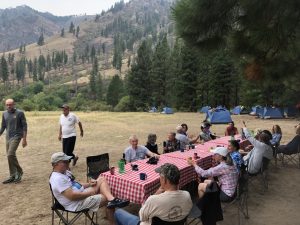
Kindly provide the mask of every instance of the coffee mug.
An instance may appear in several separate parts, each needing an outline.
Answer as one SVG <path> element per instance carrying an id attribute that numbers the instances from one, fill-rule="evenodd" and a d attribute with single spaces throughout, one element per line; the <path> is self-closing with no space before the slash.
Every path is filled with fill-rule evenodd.
<path id="1" fill-rule="evenodd" d="M 139 176 L 140 176 L 140 180 L 146 180 L 147 178 L 147 174 L 145 173 L 140 173 Z"/>
<path id="2" fill-rule="evenodd" d="M 180 149 L 181 152 L 184 152 L 184 149 Z"/>
<path id="3" fill-rule="evenodd" d="M 110 169 L 110 173 L 111 175 L 115 175 L 115 167 L 111 167 Z"/>
<path id="4" fill-rule="evenodd" d="M 138 171 L 138 165 L 136 164 L 131 164 L 131 166 L 133 171 Z"/>

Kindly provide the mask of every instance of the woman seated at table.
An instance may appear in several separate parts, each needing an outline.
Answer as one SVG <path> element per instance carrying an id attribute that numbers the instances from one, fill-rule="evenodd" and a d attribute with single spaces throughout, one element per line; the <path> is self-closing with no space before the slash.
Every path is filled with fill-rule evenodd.
<path id="1" fill-rule="evenodd" d="M 125 154 L 125 159 L 127 163 L 133 162 L 139 160 L 144 159 L 147 157 L 145 156 L 154 157 L 158 157 L 160 156 L 156 154 L 151 152 L 150 150 L 143 146 L 138 145 L 138 139 L 136 135 L 132 135 L 129 139 L 129 144 L 130 142 L 131 146 L 127 147 L 124 152 Z"/>
<path id="2" fill-rule="evenodd" d="M 282 153 L 288 155 L 294 154 L 297 153 L 300 147 L 300 122 L 299 124 L 295 126 L 296 132 L 296 136 L 286 145 L 280 145 L 277 150 L 277 153 Z"/>
<path id="3" fill-rule="evenodd" d="M 238 129 L 234 126 L 234 122 L 232 122 L 234 121 L 230 122 L 228 127 L 226 128 L 225 132 L 225 136 L 233 136 L 239 134 L 238 131 Z"/>
<path id="4" fill-rule="evenodd" d="M 228 151 L 233 161 L 233 162 L 237 168 L 239 172 L 240 170 L 241 172 L 241 167 L 243 163 L 243 160 L 241 154 L 240 155 L 239 150 L 240 146 L 238 141 L 236 140 L 230 140 L 229 143 L 228 147 Z"/>
<path id="5" fill-rule="evenodd" d="M 180 150 L 180 141 L 179 141 L 175 138 L 176 134 L 175 132 L 170 132 L 168 135 L 168 140 L 164 141 L 163 144 L 163 153 L 167 153 L 176 151 Z"/>
<path id="6" fill-rule="evenodd" d="M 201 128 L 201 132 L 199 136 L 199 137 L 201 141 L 205 142 L 209 141 L 213 139 L 216 139 L 217 137 L 216 135 L 212 134 L 210 130 L 211 124 L 207 122 L 205 122 L 201 125 L 200 130 Z"/>
<path id="7" fill-rule="evenodd" d="M 145 146 L 148 149 L 153 153 L 157 154 L 159 155 L 158 151 L 158 147 L 156 143 L 157 138 L 156 134 L 149 134 L 148 136 L 148 140 Z"/>
<path id="8" fill-rule="evenodd" d="M 280 126 L 278 125 L 274 125 L 272 128 L 272 139 L 270 141 L 271 145 L 275 147 L 279 146 L 282 136 L 282 132 Z"/>
<path id="9" fill-rule="evenodd" d="M 191 158 L 188 159 L 188 164 L 194 166 L 196 173 L 200 175 L 201 177 L 210 178 L 199 184 L 198 189 L 199 198 L 202 198 L 208 185 L 210 185 L 213 177 L 218 177 L 218 184 L 221 190 L 220 193 L 220 200 L 223 202 L 228 202 L 232 201 L 234 196 L 238 180 L 238 172 L 229 154 L 227 149 L 223 147 L 218 147 L 213 150 L 215 162 L 216 161 L 220 164 L 207 170 L 203 169 L 196 164 L 196 161 Z"/>

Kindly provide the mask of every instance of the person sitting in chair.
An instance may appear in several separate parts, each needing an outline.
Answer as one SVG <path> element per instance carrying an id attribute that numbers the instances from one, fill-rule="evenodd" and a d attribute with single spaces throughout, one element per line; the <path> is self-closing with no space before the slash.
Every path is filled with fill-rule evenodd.
<path id="1" fill-rule="evenodd" d="M 111 194 L 110 189 L 104 177 L 100 177 L 96 180 L 92 180 L 88 183 L 81 183 L 77 182 L 69 169 L 69 163 L 72 156 L 67 156 L 64 152 L 59 152 L 52 155 L 51 160 L 53 171 L 51 174 L 49 181 L 51 186 L 52 192 L 57 201 L 67 210 L 72 211 L 80 211 L 87 208 L 94 212 L 98 212 L 96 211 L 107 202 L 107 207 L 108 209 L 107 214 L 111 225 L 115 224 L 114 223 L 113 218 L 113 209 L 116 207 L 124 207 L 128 205 L 129 201 L 116 198 Z"/>
<path id="2" fill-rule="evenodd" d="M 208 178 L 204 182 L 199 184 L 198 189 L 199 198 L 203 197 L 206 190 L 207 186 L 211 184 L 213 177 L 217 177 L 219 186 L 221 190 L 220 191 L 220 201 L 224 202 L 228 202 L 232 201 L 234 196 L 238 180 L 238 171 L 233 163 L 232 159 L 228 153 L 228 150 L 224 147 L 218 147 L 213 150 L 214 156 L 214 160 L 220 164 L 207 170 L 203 169 L 197 165 L 196 161 L 191 158 L 187 159 L 188 164 L 194 166 L 196 173 L 203 177 Z"/>
<path id="3" fill-rule="evenodd" d="M 270 141 L 272 137 L 271 133 L 267 130 L 264 130 L 258 134 L 257 134 L 256 138 L 252 136 L 246 127 L 244 120 L 243 122 L 245 127 L 243 129 L 245 136 L 253 146 L 253 148 L 247 155 L 243 157 L 244 162 L 247 167 L 247 169 L 248 173 L 253 174 L 257 174 L 260 170 L 262 166 L 263 161 L 263 157 L 264 157 L 271 160 L 273 156 L 273 150 L 271 146 Z"/>
<path id="4" fill-rule="evenodd" d="M 147 158 L 146 157 L 146 156 L 159 158 L 158 157 L 160 156 L 152 152 L 147 148 L 144 146 L 142 146 L 138 145 L 138 139 L 136 135 L 132 135 L 129 139 L 129 143 L 132 145 L 128 147 L 124 150 L 125 158 L 126 162 L 128 163 L 143 159 Z"/>
<path id="5" fill-rule="evenodd" d="M 239 151 L 240 146 L 238 141 L 236 140 L 230 140 L 229 143 L 228 147 L 228 151 L 233 161 L 233 162 L 237 168 L 238 170 L 239 171 L 240 171 L 243 163 L 243 160 L 241 155 Z"/>
<path id="6" fill-rule="evenodd" d="M 116 225 L 138 225 L 136 224 L 145 225 L 151 225 L 153 217 L 157 217 L 164 221 L 171 222 L 178 221 L 182 220 L 187 217 L 192 207 L 192 201 L 189 192 L 183 190 L 179 190 L 180 172 L 176 165 L 171 164 L 167 163 L 154 170 L 160 174 L 160 186 L 154 195 L 151 195 L 145 202 L 139 212 L 139 217 L 131 214 L 126 211 L 122 209 L 115 210 L 115 216 Z"/>
<path id="7" fill-rule="evenodd" d="M 201 132 L 199 136 L 200 140 L 204 142 L 206 142 L 217 138 L 217 136 L 211 133 L 210 129 L 211 125 L 209 122 L 205 122 L 200 126 Z"/>
<path id="8" fill-rule="evenodd" d="M 272 128 L 272 139 L 270 141 L 271 145 L 275 147 L 279 146 L 281 138 L 282 138 L 282 133 L 281 129 L 279 125 L 274 125 Z"/>
<path id="9" fill-rule="evenodd" d="M 299 124 L 295 126 L 296 132 L 296 136 L 286 145 L 280 145 L 277 150 L 277 153 L 282 153 L 288 155 L 294 154 L 297 153 L 300 147 L 300 122 Z"/>
<path id="10" fill-rule="evenodd" d="M 163 144 L 163 153 L 167 153 L 176 151 L 180 150 L 180 141 L 179 141 L 175 138 L 176 134 L 175 132 L 170 132 L 168 135 L 168 140 L 164 141 Z"/>
<path id="11" fill-rule="evenodd" d="M 233 136 L 239 134 L 238 131 L 238 129 L 234 126 L 234 122 L 232 122 L 234 121 L 230 122 L 228 127 L 226 128 L 225 132 L 225 136 Z"/>
<path id="12" fill-rule="evenodd" d="M 148 140 L 145 146 L 148 149 L 153 153 L 157 154 L 159 155 L 158 151 L 158 147 L 156 143 L 157 138 L 156 134 L 149 134 L 148 136 Z"/>

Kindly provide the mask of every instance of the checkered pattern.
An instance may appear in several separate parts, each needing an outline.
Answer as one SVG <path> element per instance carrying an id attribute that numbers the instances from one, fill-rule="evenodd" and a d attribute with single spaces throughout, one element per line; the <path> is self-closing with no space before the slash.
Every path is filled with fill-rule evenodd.
<path id="1" fill-rule="evenodd" d="M 111 175 L 109 171 L 101 174 L 101 176 L 105 177 L 111 189 L 113 195 L 120 198 L 129 200 L 134 203 L 141 204 L 152 194 L 157 190 L 160 185 L 159 180 L 159 175 L 154 170 L 165 163 L 171 163 L 175 165 L 179 168 L 181 177 L 179 187 L 182 187 L 192 181 L 197 179 L 197 175 L 193 167 L 188 165 L 186 161 L 187 157 L 193 157 L 195 152 L 200 157 L 197 161 L 197 164 L 204 169 L 208 169 L 212 164 L 212 154 L 209 149 L 217 147 L 217 145 L 223 145 L 226 147 L 230 137 L 226 137 L 217 142 L 210 141 L 198 145 L 193 149 L 183 152 L 178 151 L 161 155 L 157 165 L 151 165 L 146 163 L 148 159 L 136 161 L 132 164 L 138 164 L 138 171 L 132 171 L 130 163 L 125 165 L 125 174 L 118 174 L 118 168 L 116 168 L 115 175 Z M 140 173 L 147 173 L 147 180 L 140 180 Z"/>

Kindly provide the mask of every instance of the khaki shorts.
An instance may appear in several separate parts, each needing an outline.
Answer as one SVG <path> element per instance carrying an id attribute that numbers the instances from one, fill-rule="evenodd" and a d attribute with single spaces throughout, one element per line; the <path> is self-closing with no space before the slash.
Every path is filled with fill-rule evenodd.
<path id="1" fill-rule="evenodd" d="M 96 195 L 90 196 L 85 199 L 81 201 L 80 202 L 76 209 L 76 211 L 78 211 L 89 208 L 88 209 L 93 212 L 97 212 L 99 208 L 103 202 L 102 199 L 103 201 L 104 196 L 100 195 L 102 194 L 98 194 Z M 86 191 L 90 188 L 88 188 L 83 191 Z"/>

